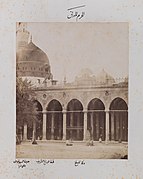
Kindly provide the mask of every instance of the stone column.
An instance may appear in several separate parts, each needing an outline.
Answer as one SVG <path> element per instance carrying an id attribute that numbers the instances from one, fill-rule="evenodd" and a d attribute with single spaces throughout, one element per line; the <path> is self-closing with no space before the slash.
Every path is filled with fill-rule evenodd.
<path id="1" fill-rule="evenodd" d="M 63 140 L 66 140 L 66 112 L 67 111 L 63 110 Z"/>
<path id="2" fill-rule="evenodd" d="M 114 134 L 115 136 L 114 125 L 114 112 L 112 112 L 110 113 L 111 119 L 111 140 L 115 140 Z"/>
<path id="3" fill-rule="evenodd" d="M 24 126 L 23 136 L 23 140 L 26 141 L 27 139 L 27 123 L 25 123 Z"/>
<path id="4" fill-rule="evenodd" d="M 73 126 L 73 112 L 70 112 L 70 127 L 72 128 Z M 73 137 L 73 130 L 74 129 L 70 129 L 70 137 L 71 141 Z"/>
<path id="5" fill-rule="evenodd" d="M 59 111 L 59 116 L 58 121 L 59 119 L 58 128 L 59 128 L 58 131 L 58 139 L 61 139 L 62 141 L 62 116 L 60 115 L 62 115 Z"/>
<path id="6" fill-rule="evenodd" d="M 93 112 L 91 112 L 90 116 L 91 114 L 91 140 L 93 140 L 93 132 L 94 128 L 93 121 Z"/>
<path id="7" fill-rule="evenodd" d="M 36 139 L 36 121 L 34 119 L 33 124 L 33 128 L 32 141 L 35 141 Z"/>
<path id="8" fill-rule="evenodd" d="M 97 142 L 99 140 L 100 136 L 100 127 L 99 123 L 100 117 L 99 112 L 95 112 L 95 119 L 96 125 L 96 129 L 95 134 L 96 132 L 96 136 Z"/>
<path id="9" fill-rule="evenodd" d="M 76 112 L 77 120 L 76 118 L 77 122 L 77 125 L 79 128 L 80 124 L 80 116 L 81 118 L 79 111 L 77 114 Z M 79 139 L 80 134 L 80 130 L 78 128 L 77 130 L 77 138 Z"/>
<path id="10" fill-rule="evenodd" d="M 54 140 L 54 113 L 52 111 L 51 116 L 52 114 L 51 123 L 51 139 Z"/>
<path id="11" fill-rule="evenodd" d="M 85 141 L 87 138 L 87 112 L 88 111 L 84 110 L 84 135 L 83 140 Z"/>
<path id="12" fill-rule="evenodd" d="M 109 141 L 109 111 L 106 111 L 106 137 L 105 140 L 107 144 Z"/>
<path id="13" fill-rule="evenodd" d="M 43 110 L 43 136 L 42 140 L 46 140 L 46 125 L 47 119 L 47 115 Z"/>
<path id="14" fill-rule="evenodd" d="M 119 112 L 119 128 L 120 126 L 119 134 L 120 138 L 119 136 L 119 142 L 122 142 L 122 132 L 123 128 L 122 121 L 123 123 L 122 117 L 123 117 L 121 112 Z"/>
<path id="15" fill-rule="evenodd" d="M 116 138 L 119 142 L 120 136 L 120 125 L 119 116 L 119 112 L 116 112 Z"/>

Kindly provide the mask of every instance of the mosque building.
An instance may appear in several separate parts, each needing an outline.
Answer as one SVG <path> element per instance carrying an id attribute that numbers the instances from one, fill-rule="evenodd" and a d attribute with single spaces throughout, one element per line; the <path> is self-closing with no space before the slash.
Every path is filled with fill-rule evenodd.
<path id="1" fill-rule="evenodd" d="M 118 142 L 128 142 L 128 78 L 117 80 L 115 79 L 102 68 L 101 72 L 95 76 L 90 69 L 83 69 L 75 78 L 74 82 L 66 82 L 66 77 L 62 83 L 58 83 L 53 77 L 54 76 L 51 71 L 50 60 L 48 58 L 47 54 L 34 44 L 31 35 L 26 29 L 25 23 L 19 23 L 17 30 L 17 52 L 16 56 L 17 72 L 18 76 L 24 79 L 26 78 L 32 82 L 33 86 L 33 90 L 36 94 L 35 99 L 40 116 L 36 129 L 36 137 L 40 140 L 59 140 L 64 141 L 70 139 L 74 141 L 87 141 L 89 132 L 93 141 L 97 141 L 101 140 L 107 142 L 117 141 Z M 32 127 L 27 124 L 24 124 L 23 129 L 23 140 L 31 140 L 32 136 Z"/>

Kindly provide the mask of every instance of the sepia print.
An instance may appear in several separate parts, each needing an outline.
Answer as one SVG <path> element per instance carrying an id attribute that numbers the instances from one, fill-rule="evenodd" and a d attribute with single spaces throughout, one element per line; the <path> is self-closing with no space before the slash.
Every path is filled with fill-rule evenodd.
<path id="1" fill-rule="evenodd" d="M 64 23 L 60 22 L 42 23 L 32 23 L 18 22 L 16 30 L 16 158 L 26 158 L 65 159 L 128 159 L 128 57 L 129 50 L 128 37 L 128 23 L 118 23 L 114 22 L 110 23 L 99 23 L 94 22 L 88 23 Z"/>

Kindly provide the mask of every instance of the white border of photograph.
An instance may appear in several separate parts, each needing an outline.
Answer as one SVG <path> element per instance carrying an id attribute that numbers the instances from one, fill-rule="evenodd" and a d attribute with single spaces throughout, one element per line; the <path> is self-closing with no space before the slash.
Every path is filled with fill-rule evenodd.
<path id="1" fill-rule="evenodd" d="M 45 0 L 41 1 L 37 0 L 30 0 L 32 1 L 24 0 L 19 1 L 13 0 L 1 0 L 0 7 L 0 54 L 1 59 L 0 72 L 0 136 L 0 178 L 53 178 L 67 178 L 94 178 L 98 179 L 125 178 L 139 179 L 143 178 L 143 165 L 142 167 L 143 157 L 142 155 L 143 151 L 142 128 L 143 122 L 142 118 L 143 114 L 143 84 L 142 86 L 143 72 L 142 68 L 143 64 L 143 0 L 129 0 L 123 1 L 107 0 L 65 0 L 61 1 L 49 0 Z M 85 164 L 75 168 L 75 160 L 55 160 L 54 165 L 38 165 L 35 160 L 30 160 L 30 163 L 27 164 L 25 168 L 18 168 L 18 164 L 13 162 L 15 159 L 15 123 L 16 119 L 15 100 L 15 79 L 16 57 L 15 53 L 16 43 L 16 22 L 22 21 L 25 22 L 68 22 L 75 21 L 75 19 L 67 19 L 67 9 L 76 6 L 85 4 L 85 15 L 79 22 L 129 22 L 129 99 L 129 144 L 129 161 L 103 160 L 85 160 Z"/>

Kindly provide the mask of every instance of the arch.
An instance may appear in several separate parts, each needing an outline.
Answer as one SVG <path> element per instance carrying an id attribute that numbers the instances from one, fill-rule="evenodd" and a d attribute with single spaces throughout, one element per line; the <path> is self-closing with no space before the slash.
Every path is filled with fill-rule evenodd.
<path id="1" fill-rule="evenodd" d="M 47 100 L 45 104 L 44 105 L 44 109 L 46 109 L 47 110 L 49 106 L 50 105 L 55 102 L 58 102 L 62 107 L 62 111 L 63 109 L 63 102 L 64 104 L 62 97 L 61 95 L 60 97 L 60 95 L 56 93 L 57 94 L 53 93 L 54 94 L 48 97 L 50 98 L 47 98 Z M 47 94 L 46 93 L 46 95 L 47 95 Z"/>
<path id="2" fill-rule="evenodd" d="M 54 99 L 50 101 L 46 109 L 48 110 L 46 111 L 62 111 L 62 106 L 60 102 L 58 100 Z"/>
<path id="3" fill-rule="evenodd" d="M 47 116 L 47 124 L 46 137 L 49 141 L 51 139 L 54 140 L 61 140 L 63 136 L 63 121 L 62 106 L 60 102 L 58 100 L 54 99 L 50 101 L 46 109 L 48 111 Z"/>
<path id="4" fill-rule="evenodd" d="M 113 140 L 121 142 L 122 141 L 128 141 L 128 108 L 127 104 L 122 98 L 118 97 L 114 99 L 113 99 L 110 105 L 110 109 L 109 107 L 110 112 L 109 115 L 110 113 L 109 120 L 109 136 L 110 140 Z"/>
<path id="5" fill-rule="evenodd" d="M 127 104 L 122 98 L 118 97 L 114 99 L 113 99 L 110 105 L 109 109 L 112 110 L 128 110 L 128 108 Z"/>
<path id="6" fill-rule="evenodd" d="M 97 98 L 95 98 L 91 100 L 88 104 L 88 110 L 105 110 L 105 106 L 103 102 L 99 99 Z"/>
<path id="7" fill-rule="evenodd" d="M 34 106 L 36 110 L 36 111 L 40 112 L 36 115 L 36 139 L 38 139 L 42 140 L 43 132 L 43 115 L 42 113 L 43 109 L 41 104 L 38 100 L 34 100 L 33 103 Z M 31 125 L 28 124 L 27 127 L 27 139 L 31 140 L 33 135 L 33 124 Z"/>
<path id="8" fill-rule="evenodd" d="M 83 113 L 83 106 L 81 102 L 77 99 L 73 99 L 68 103 L 67 107 L 66 126 L 67 131 L 66 129 L 67 136 L 66 134 L 67 139 L 76 140 L 83 140 L 83 128 L 84 124 Z"/>
<path id="9" fill-rule="evenodd" d="M 89 102 L 87 107 L 88 111 L 87 117 L 88 115 L 87 123 L 87 127 L 89 131 L 90 135 L 90 138 L 93 140 L 98 141 L 100 139 L 104 141 L 105 139 L 105 132 L 106 128 L 105 130 L 106 125 L 105 114 L 105 106 L 103 102 L 98 98 L 95 98 L 93 99 Z"/>
<path id="10" fill-rule="evenodd" d="M 35 100 L 33 100 L 33 102 L 38 103 L 41 107 L 42 110 L 44 110 L 43 102 L 40 96 L 39 98 L 37 92 L 36 95 L 37 96 Z"/>
<path id="11" fill-rule="evenodd" d="M 67 111 L 71 111 L 74 110 L 72 111 L 76 110 L 74 111 L 79 110 L 83 110 L 83 106 L 81 102 L 77 99 L 72 99 L 72 101 L 71 99 L 67 105 Z"/>
<path id="12" fill-rule="evenodd" d="M 34 100 L 35 107 L 37 108 L 37 111 L 43 111 L 43 108 L 41 104 L 38 100 Z"/>

